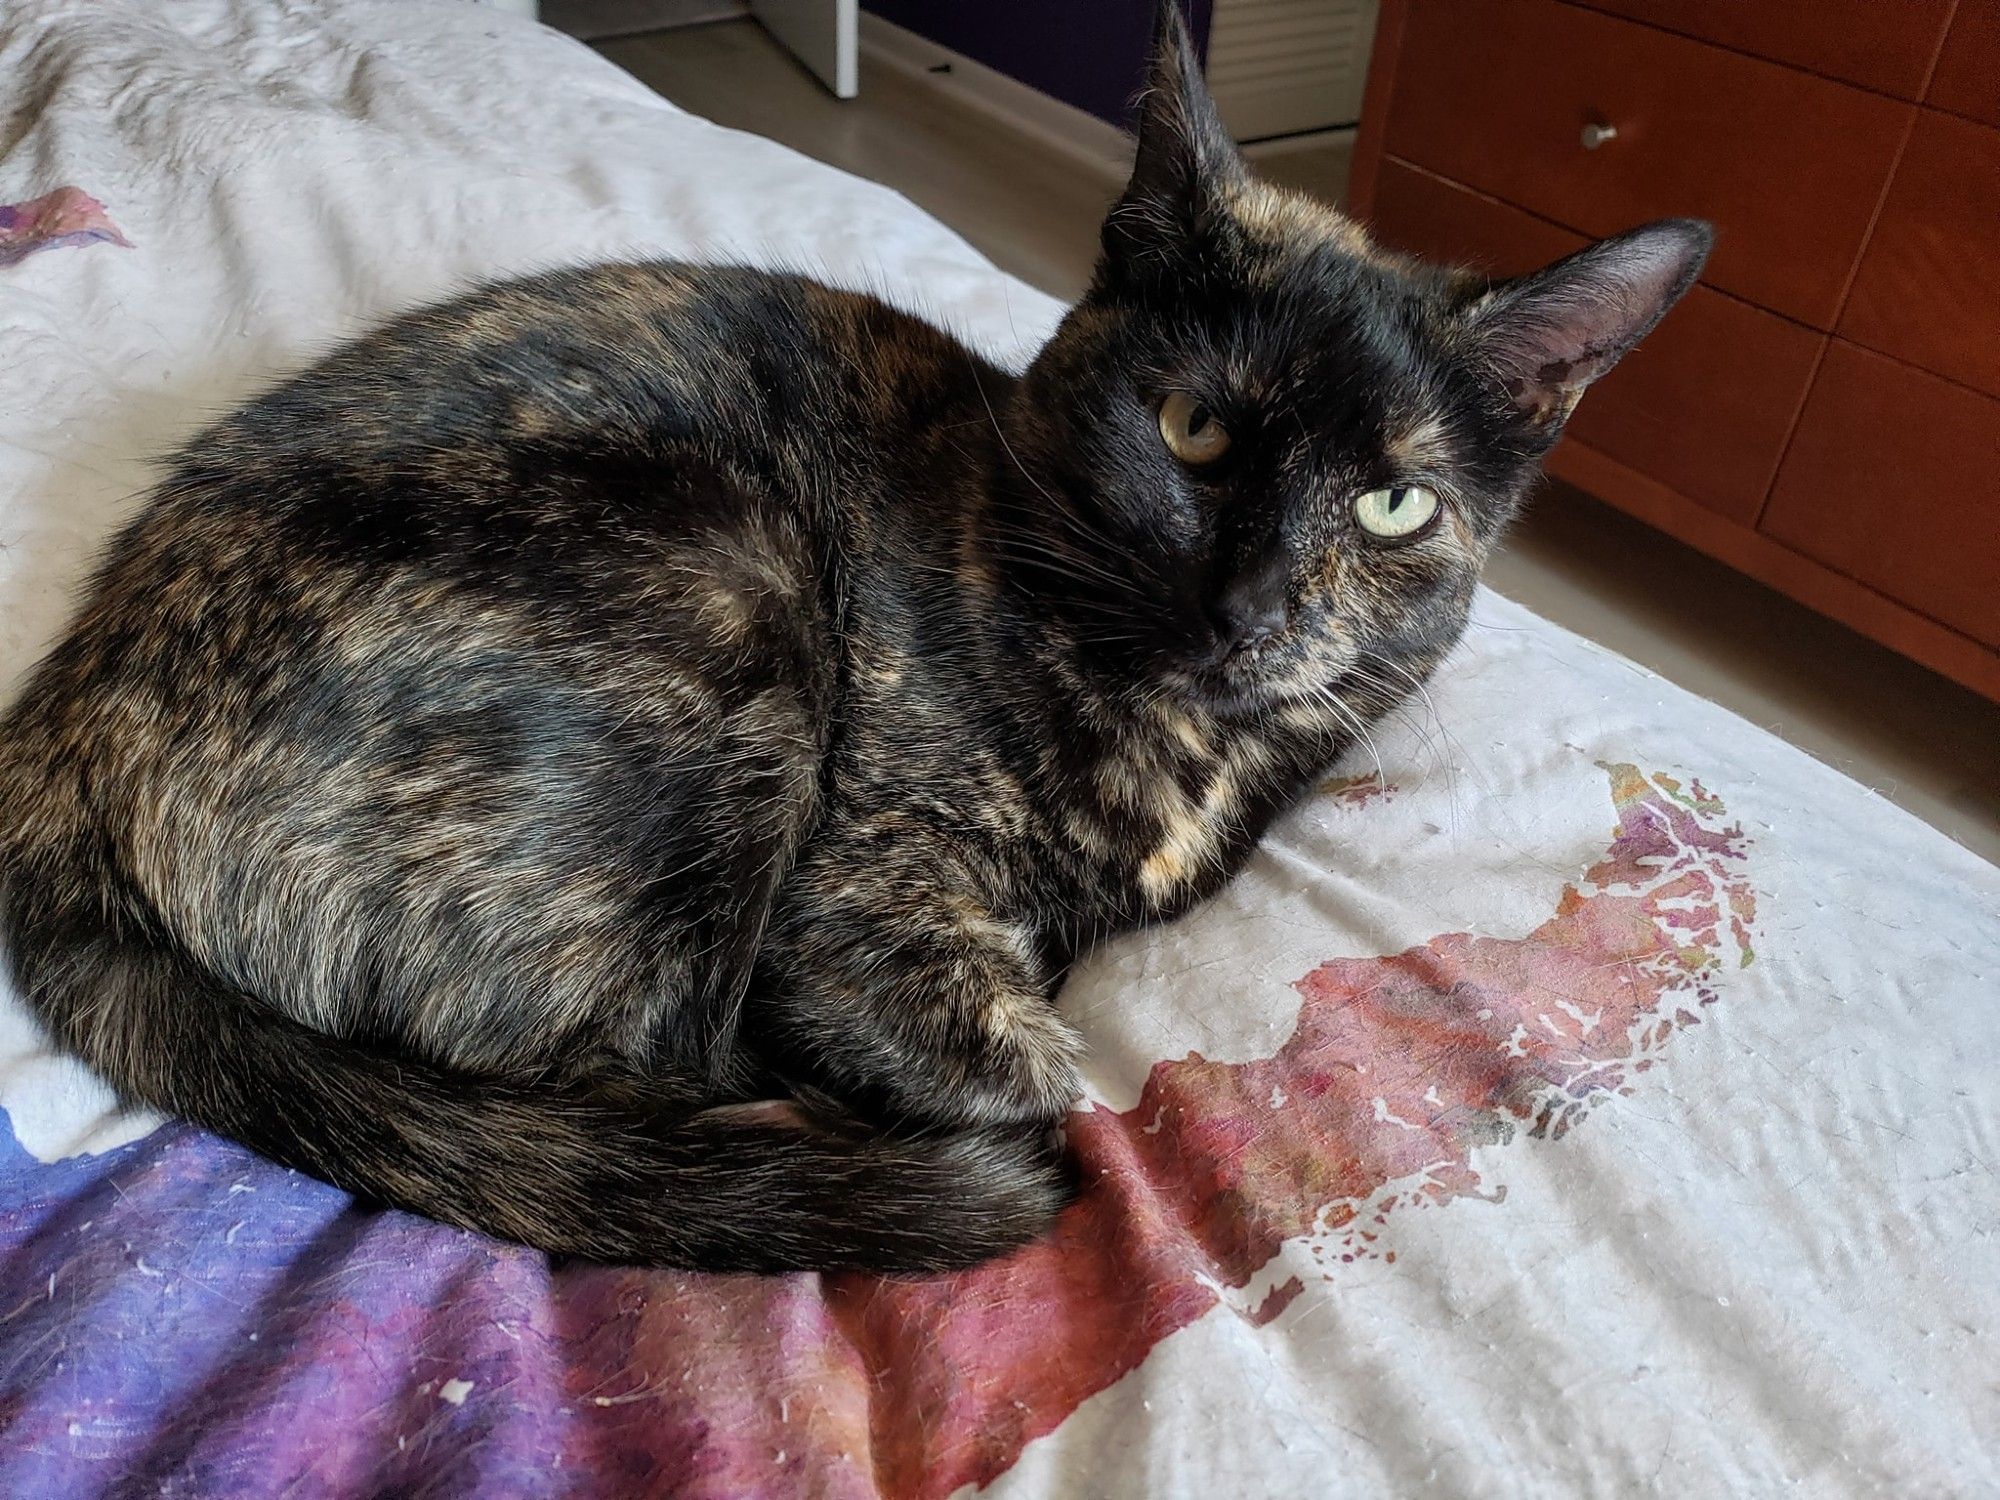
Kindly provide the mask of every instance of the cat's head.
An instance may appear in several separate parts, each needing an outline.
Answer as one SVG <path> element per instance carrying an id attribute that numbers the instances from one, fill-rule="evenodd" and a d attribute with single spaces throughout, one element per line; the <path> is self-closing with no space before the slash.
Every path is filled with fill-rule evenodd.
<path id="1" fill-rule="evenodd" d="M 1131 180 L 1103 226 L 1103 252 L 1093 284 L 1021 381 L 1006 423 L 1012 459 L 1024 476 L 1011 512 L 1009 562 L 1080 641 L 1087 664 L 1114 681 L 1180 693 L 1222 711 L 1253 712 L 1323 693 L 1344 676 L 1424 673 L 1461 632 L 1479 570 L 1585 387 L 1612 367 L 1694 281 L 1712 239 L 1706 224 L 1663 221 L 1595 245 L 1528 277 L 1497 283 L 1382 252 L 1353 221 L 1313 200 L 1254 180 L 1219 123 L 1174 5 L 1163 6 Z"/>

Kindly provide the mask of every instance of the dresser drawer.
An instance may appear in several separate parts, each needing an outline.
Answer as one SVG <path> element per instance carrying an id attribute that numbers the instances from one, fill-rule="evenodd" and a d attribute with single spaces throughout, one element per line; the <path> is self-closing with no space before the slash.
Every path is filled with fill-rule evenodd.
<path id="1" fill-rule="evenodd" d="M 1805 392 L 1823 336 L 1698 286 L 1624 362 L 1585 396 L 1569 426 L 1569 435 L 1655 478 L 1707 509 L 1748 526 L 1754 525 Z M 1392 158 L 1383 161 L 1377 181 L 1373 218 L 1380 239 L 1395 247 L 1508 275 L 1534 269 L 1583 245 L 1583 238 Z"/>
<path id="2" fill-rule="evenodd" d="M 1934 107 L 2000 127 L 2000 0 L 1960 0 L 1930 85 L 1927 99 Z"/>
<path id="3" fill-rule="evenodd" d="M 2000 644 L 2000 402 L 1835 339 L 1828 350 L 1760 528 L 1771 537 L 1995 649 Z"/>
<path id="4" fill-rule="evenodd" d="M 1941 34 L 1952 14 L 1952 0 L 1718 0 L 1574 0 L 1593 9 L 1630 17 L 1672 31 L 1853 83 L 1906 100 L 1919 100 Z"/>
<path id="5" fill-rule="evenodd" d="M 1913 107 L 1872 93 L 1555 0 L 1412 0 L 1383 134 L 1386 151 L 1591 235 L 1604 235 L 1661 216 L 1698 215 L 1716 222 L 1719 241 L 1704 277 L 1709 283 L 1821 329 L 1830 328 Z M 1586 150 L 1582 132 L 1594 122 L 1612 126 L 1616 136 Z"/>
<path id="6" fill-rule="evenodd" d="M 1929 110 L 1919 116 L 1841 319 L 1840 332 L 1847 337 L 2000 397 L 2000 131 Z"/>

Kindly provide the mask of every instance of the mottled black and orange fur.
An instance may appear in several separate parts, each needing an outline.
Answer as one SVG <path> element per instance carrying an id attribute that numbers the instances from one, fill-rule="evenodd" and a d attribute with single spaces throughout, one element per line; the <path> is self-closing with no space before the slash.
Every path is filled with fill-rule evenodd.
<path id="1" fill-rule="evenodd" d="M 671 264 L 609 265 L 496 286 L 398 320 L 258 399 L 196 439 L 114 546 L 77 618 L 0 729 L 0 877 L 17 981 L 50 1030 L 122 1090 L 364 1195 L 545 1248 L 614 1260 L 737 1268 L 952 1266 L 1017 1244 L 1048 1221 L 1063 1187 L 1050 1129 L 1077 1097 L 1077 1038 L 1052 1003 L 1067 967 L 1091 942 L 1207 898 L 1358 730 L 1422 681 L 1460 634 L 1479 567 L 1576 397 L 1686 287 L 1707 241 L 1697 226 L 1660 225 L 1503 287 L 1383 255 L 1349 219 L 1248 178 L 1214 121 L 1177 24 L 1165 25 L 1132 184 L 1109 220 L 1097 283 L 1018 379 L 916 318 L 797 277 Z M 1354 527 L 1352 495 L 1393 482 L 1433 486 L 1445 507 L 1427 533 L 1383 546 Z M 1224 461 L 1195 471 L 1161 446 L 1159 405 L 1173 390 L 1199 397 L 1233 437 Z M 1287 623 L 1243 640 L 1224 605 L 1249 591 Z"/>

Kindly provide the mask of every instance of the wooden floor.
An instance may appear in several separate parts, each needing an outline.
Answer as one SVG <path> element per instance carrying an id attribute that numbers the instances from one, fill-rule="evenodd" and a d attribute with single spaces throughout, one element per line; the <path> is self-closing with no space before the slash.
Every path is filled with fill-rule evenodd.
<path id="1" fill-rule="evenodd" d="M 2000 709 L 1582 495 L 1556 486 L 1540 497 L 1488 571 L 1498 591 L 1788 739 L 1996 862 L 2000 862 Z M 1060 298 L 1076 297 L 1088 279 L 1099 218 L 1117 186 L 1100 173 L 1003 129 L 917 80 L 863 59 L 860 98 L 837 102 L 749 21 L 730 21 L 601 43 L 599 50 L 677 103 L 718 123 L 761 133 L 829 163 L 888 184 L 955 229 L 1000 266 Z M 1336 187 L 1345 179 L 1344 147 L 1272 158 L 1262 169 L 1295 184 Z"/>

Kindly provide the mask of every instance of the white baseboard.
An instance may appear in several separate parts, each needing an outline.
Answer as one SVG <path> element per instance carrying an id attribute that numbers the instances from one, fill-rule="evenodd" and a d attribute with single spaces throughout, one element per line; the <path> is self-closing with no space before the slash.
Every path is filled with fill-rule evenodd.
<path id="1" fill-rule="evenodd" d="M 1112 187 L 1123 183 L 1130 171 L 1134 141 L 1125 131 L 1091 114 L 864 10 L 859 21 L 859 47 L 864 57 L 894 69 L 992 118 L 996 123 L 1030 137 L 1100 175 Z"/>

